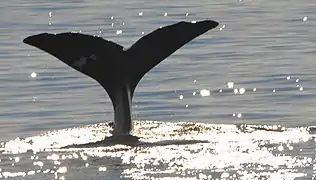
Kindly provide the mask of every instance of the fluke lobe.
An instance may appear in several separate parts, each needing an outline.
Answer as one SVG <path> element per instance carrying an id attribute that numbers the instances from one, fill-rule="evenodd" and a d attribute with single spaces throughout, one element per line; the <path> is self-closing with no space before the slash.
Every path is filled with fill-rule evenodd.
<path id="1" fill-rule="evenodd" d="M 68 32 L 64 33 L 56 34 L 43 33 L 28 37 L 23 40 L 24 43 L 34 46 L 54 56 L 69 66 L 86 75 L 96 80 L 107 92 L 112 102 L 114 111 L 114 120 L 115 126 L 113 136 L 122 135 L 129 135 L 132 128 L 131 119 L 131 105 L 134 92 L 137 85 L 143 76 L 154 67 L 184 45 L 198 36 L 218 26 L 218 22 L 210 20 L 195 22 L 181 22 L 160 28 L 141 38 L 128 49 L 124 49 L 123 46 L 117 44 L 99 37 L 77 33 L 72 33 Z"/>

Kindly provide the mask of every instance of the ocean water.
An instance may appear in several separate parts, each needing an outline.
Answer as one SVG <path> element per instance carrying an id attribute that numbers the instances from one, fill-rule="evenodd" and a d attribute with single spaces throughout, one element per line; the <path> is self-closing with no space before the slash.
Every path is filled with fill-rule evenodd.
<path id="1" fill-rule="evenodd" d="M 56 1 L 28 0 L 0 1 L 0 179 L 178 179 L 276 179 L 316 179 L 316 172 L 316 134 L 316 72 L 316 2 L 308 0 L 296 1 L 292 0 L 284 1 L 251 0 L 143 1 L 60 0 Z M 72 69 L 50 55 L 21 42 L 25 37 L 44 32 L 54 33 L 75 31 L 102 37 L 128 47 L 144 35 L 160 27 L 181 21 L 197 21 L 206 19 L 217 20 L 221 25 L 193 40 L 164 61 L 146 75 L 137 87 L 133 103 L 134 135 L 140 136 L 141 144 L 117 145 L 101 145 L 97 147 L 75 148 L 60 148 L 68 145 L 86 143 L 98 141 L 110 135 L 111 127 L 107 124 L 113 120 L 113 110 L 108 95 L 95 81 Z"/>

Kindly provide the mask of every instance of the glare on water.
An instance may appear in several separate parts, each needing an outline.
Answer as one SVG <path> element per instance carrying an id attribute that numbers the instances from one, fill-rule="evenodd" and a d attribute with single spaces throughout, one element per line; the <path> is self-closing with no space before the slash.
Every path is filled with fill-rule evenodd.
<path id="1" fill-rule="evenodd" d="M 306 168 L 314 168 L 315 158 L 305 156 L 299 144 L 308 142 L 315 143 L 315 137 L 310 134 L 311 128 L 286 128 L 278 126 L 232 125 L 209 125 L 198 123 L 165 123 L 150 121 L 136 121 L 134 127 L 133 134 L 139 136 L 142 143 L 131 145 L 117 145 L 98 147 L 75 148 L 59 149 L 71 143 L 80 144 L 101 140 L 107 135 L 111 128 L 106 124 L 100 124 L 55 131 L 23 139 L 15 139 L 2 144 L 2 154 L 1 163 L 14 167 L 31 160 L 32 164 L 27 165 L 25 172 L 8 171 L 5 166 L 2 171 L 2 177 L 18 177 L 31 178 L 35 175 L 61 179 L 66 178 L 78 178 L 85 173 L 108 172 L 110 177 L 112 171 L 122 169 L 120 176 L 135 179 L 149 179 L 153 177 L 169 176 L 194 178 L 199 177 L 241 179 L 255 179 L 256 177 L 290 178 L 305 176 Z M 192 140 L 200 140 L 193 143 Z"/>

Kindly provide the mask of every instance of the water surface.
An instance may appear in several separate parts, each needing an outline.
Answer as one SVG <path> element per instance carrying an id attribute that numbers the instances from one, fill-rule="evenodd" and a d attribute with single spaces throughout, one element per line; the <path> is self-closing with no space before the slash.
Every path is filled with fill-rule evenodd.
<path id="1" fill-rule="evenodd" d="M 0 178 L 17 179 L 134 179 L 167 178 L 191 179 L 312 179 L 315 171 L 315 124 L 316 80 L 315 76 L 316 3 L 307 0 L 299 1 L 234 0 L 214 1 L 199 0 L 194 2 L 182 1 L 124 1 L 117 2 L 96 0 L 90 1 L 75 0 L 69 1 L 12 0 L 0 2 L 0 100 L 0 139 L 1 143 L 0 170 Z M 35 48 L 21 43 L 25 37 L 44 32 L 54 33 L 72 31 L 94 34 L 128 47 L 141 37 L 159 27 L 182 21 L 191 21 L 209 19 L 220 22 L 219 26 L 196 39 L 179 50 L 146 75 L 137 87 L 133 105 L 133 117 L 136 121 L 134 133 L 140 136 L 144 142 L 156 142 L 187 139 L 206 140 L 210 142 L 181 145 L 174 143 L 160 145 L 135 147 L 121 145 L 88 149 L 60 150 L 61 146 L 77 143 L 84 143 L 100 140 L 109 133 L 110 129 L 105 123 L 113 120 L 112 105 L 107 95 L 98 84 L 91 79 L 68 67 L 55 58 Z M 268 129 L 284 127 L 281 131 L 272 131 Z M 36 78 L 31 77 L 32 72 L 37 74 Z M 246 129 L 239 124 L 247 124 Z M 179 122 L 191 123 L 188 126 Z"/>

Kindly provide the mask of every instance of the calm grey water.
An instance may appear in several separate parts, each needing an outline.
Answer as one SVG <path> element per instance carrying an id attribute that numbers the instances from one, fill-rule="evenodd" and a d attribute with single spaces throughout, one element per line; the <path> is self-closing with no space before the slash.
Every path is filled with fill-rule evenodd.
<path id="1" fill-rule="evenodd" d="M 297 1 L 291 0 L 249 0 L 145 1 L 111 1 L 93 0 L 89 1 L 77 0 L 68 1 L 20 0 L 0 1 L 0 139 L 1 143 L 0 156 L 0 178 L 19 179 L 195 179 L 315 179 L 316 162 L 315 158 L 316 92 L 316 2 L 308 0 Z M 107 95 L 98 84 L 91 79 L 68 67 L 52 56 L 21 42 L 25 37 L 44 32 L 54 33 L 72 31 L 80 31 L 87 34 L 94 34 L 128 47 L 141 37 L 159 27 L 182 21 L 191 21 L 209 19 L 219 21 L 219 26 L 196 39 L 179 50 L 146 75 L 137 87 L 133 105 L 133 114 L 135 121 L 134 133 L 142 137 L 144 142 L 158 142 L 158 145 L 135 147 L 119 145 L 106 147 L 70 150 L 60 150 L 59 147 L 75 143 L 85 143 L 99 140 L 109 133 L 109 126 L 101 123 L 113 121 L 112 105 Z M 280 132 L 274 132 L 254 125 L 279 125 L 286 128 Z M 207 140 L 211 142 L 181 145 L 179 139 Z M 240 127 L 239 124 L 249 124 L 247 128 Z M 176 140 L 166 144 L 162 140 Z M 182 124 L 177 122 L 191 122 L 192 124 Z"/>

